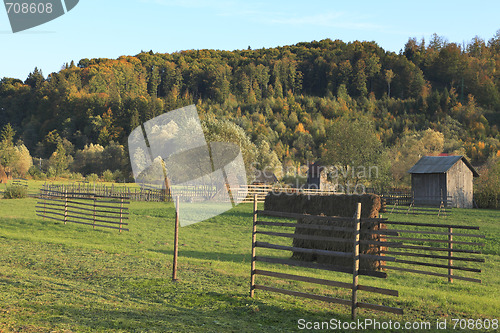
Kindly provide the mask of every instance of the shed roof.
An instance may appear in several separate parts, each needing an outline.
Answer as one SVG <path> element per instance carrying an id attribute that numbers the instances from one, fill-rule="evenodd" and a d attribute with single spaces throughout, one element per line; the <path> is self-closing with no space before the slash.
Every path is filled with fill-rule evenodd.
<path id="1" fill-rule="evenodd" d="M 424 156 L 407 172 L 414 174 L 444 173 L 445 173 L 454 165 L 459 161 L 462 160 L 472 172 L 474 177 L 480 176 L 467 159 L 463 156 Z"/>

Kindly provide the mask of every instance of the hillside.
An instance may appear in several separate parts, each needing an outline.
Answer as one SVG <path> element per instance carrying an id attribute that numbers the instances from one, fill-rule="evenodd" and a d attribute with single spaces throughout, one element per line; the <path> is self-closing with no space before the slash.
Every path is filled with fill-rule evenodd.
<path id="1" fill-rule="evenodd" d="M 437 148 L 424 147 L 428 153 L 466 153 L 475 165 L 483 163 L 490 155 L 500 155 L 500 30 L 488 42 L 477 38 L 466 45 L 451 43 L 436 35 L 428 42 L 410 39 L 399 54 L 385 51 L 374 42 L 345 42 L 330 39 L 268 49 L 227 51 L 211 50 L 191 50 L 167 54 L 143 52 L 134 56 L 123 56 L 118 59 L 83 59 L 76 65 L 72 62 L 59 71 L 46 77 L 36 68 L 25 81 L 4 77 L 0 82 L 0 129 L 10 122 L 16 134 L 13 139 L 22 141 L 34 157 L 49 158 L 62 141 L 67 153 L 74 155 L 92 143 L 105 147 L 114 142 L 125 145 L 130 131 L 141 123 L 167 111 L 190 104 L 196 104 L 202 119 L 227 119 L 242 127 L 253 142 L 272 150 L 284 165 L 296 165 L 322 157 L 327 150 L 328 130 L 341 118 L 366 120 L 372 124 L 384 150 L 398 151 L 410 146 L 411 140 L 423 140 L 426 130 L 432 129 L 440 142 Z"/>

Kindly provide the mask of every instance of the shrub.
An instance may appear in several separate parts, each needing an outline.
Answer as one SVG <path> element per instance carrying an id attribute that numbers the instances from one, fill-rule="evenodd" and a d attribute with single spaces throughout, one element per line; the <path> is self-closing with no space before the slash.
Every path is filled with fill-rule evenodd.
<path id="1" fill-rule="evenodd" d="M 83 180 L 84 178 L 82 174 L 80 173 L 75 173 L 73 172 L 69 174 L 69 179 L 74 180 Z"/>
<path id="2" fill-rule="evenodd" d="M 115 178 L 113 172 L 108 169 L 109 170 L 104 171 L 102 175 L 102 179 L 106 182 L 114 182 Z"/>
<path id="3" fill-rule="evenodd" d="M 42 172 L 37 166 L 32 165 L 29 169 L 28 171 L 28 175 L 32 177 L 32 178 L 39 177 Z"/>
<path id="4" fill-rule="evenodd" d="M 39 177 L 33 179 L 38 180 L 47 180 L 47 174 L 43 172 L 42 172 Z"/>
<path id="5" fill-rule="evenodd" d="M 47 177 L 51 178 L 55 178 L 57 175 L 57 170 L 52 166 L 50 166 L 47 171 Z"/>
<path id="6" fill-rule="evenodd" d="M 98 175 L 94 173 L 90 174 L 86 176 L 86 180 L 91 183 L 94 183 L 98 181 L 99 179 Z"/>
<path id="7" fill-rule="evenodd" d="M 6 187 L 4 194 L 4 198 L 7 199 L 14 199 L 23 198 L 27 197 L 28 192 L 26 187 L 24 186 L 18 186 L 13 185 Z"/>
<path id="8" fill-rule="evenodd" d="M 114 181 L 117 182 L 125 182 L 125 178 L 123 174 L 120 170 L 116 170 L 113 174 Z"/>

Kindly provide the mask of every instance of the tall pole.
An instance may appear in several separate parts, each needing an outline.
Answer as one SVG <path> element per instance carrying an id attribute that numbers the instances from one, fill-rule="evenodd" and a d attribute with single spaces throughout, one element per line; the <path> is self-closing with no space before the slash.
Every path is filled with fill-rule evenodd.
<path id="1" fill-rule="evenodd" d="M 453 258 L 452 260 L 453 254 L 453 228 L 449 228 L 449 237 L 448 235 L 449 241 L 449 248 L 448 257 L 449 255 L 448 264 L 449 267 L 448 272 L 448 276 L 449 274 L 448 281 L 449 283 L 453 283 L 453 269 L 451 268 L 453 265 Z"/>
<path id="2" fill-rule="evenodd" d="M 357 311 L 357 297 L 358 285 L 359 263 L 359 250 L 360 228 L 361 204 L 362 203 L 358 203 L 356 213 L 354 220 L 354 232 L 353 255 L 353 274 L 352 297 L 352 301 L 351 316 L 353 320 L 356 319 Z"/>
<path id="3" fill-rule="evenodd" d="M 173 267 L 172 280 L 177 282 L 177 270 L 178 252 L 178 248 L 179 228 L 179 196 L 176 196 L 175 201 L 175 206 L 176 210 L 175 217 L 175 222 L 174 243 L 174 248 Z"/>
<path id="4" fill-rule="evenodd" d="M 253 203 L 253 219 L 252 240 L 252 244 L 251 265 L 251 280 L 250 293 L 250 297 L 254 297 L 255 275 L 255 262 L 256 250 L 255 245 L 256 241 L 257 209 L 257 194 L 254 194 Z"/>

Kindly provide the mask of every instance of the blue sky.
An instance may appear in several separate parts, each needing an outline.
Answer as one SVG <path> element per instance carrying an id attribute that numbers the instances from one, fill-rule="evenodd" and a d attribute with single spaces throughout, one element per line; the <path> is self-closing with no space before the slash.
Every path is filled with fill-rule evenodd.
<path id="1" fill-rule="evenodd" d="M 15 77 L 24 80 L 36 65 L 46 75 L 60 69 L 63 64 L 72 60 L 76 62 L 83 58 L 116 58 L 122 55 L 135 55 L 142 50 L 166 53 L 189 49 L 222 49 L 227 50 L 281 46 L 327 38 L 340 39 L 347 42 L 357 40 L 375 41 L 386 50 L 400 52 L 409 37 L 429 39 L 434 32 L 452 42 L 467 42 L 477 35 L 488 41 L 500 28 L 500 0 L 460 1 L 429 0 L 413 1 L 363 1 L 293 1 L 188 0 L 80 0 L 79 4 L 64 16 L 24 32 L 12 34 L 6 11 L 0 6 L 0 77 Z"/>

